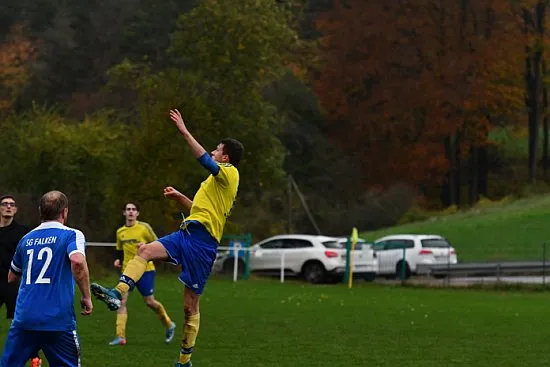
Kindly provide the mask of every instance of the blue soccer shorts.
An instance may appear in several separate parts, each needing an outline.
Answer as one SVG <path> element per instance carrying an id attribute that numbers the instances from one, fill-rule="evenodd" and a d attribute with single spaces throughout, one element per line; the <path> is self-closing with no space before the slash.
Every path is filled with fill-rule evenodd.
<path id="1" fill-rule="evenodd" d="M 215 260 L 216 258 L 218 242 L 216 240 L 201 223 L 194 221 L 189 221 L 184 228 L 163 237 L 158 240 L 164 247 L 168 254 L 169 258 L 168 262 L 177 265 L 181 265 L 182 269 L 179 279 L 196 294 L 200 295 L 203 291 Z"/>
<path id="2" fill-rule="evenodd" d="M 27 330 L 17 327 L 12 326 L 9 331 L 4 348 L 0 365 L 2 367 L 24 367 L 29 360 L 36 355 L 37 351 L 42 350 L 50 366 L 77 367 L 81 367 L 80 356 L 80 345 L 78 336 L 76 330 L 72 331 L 47 331 Z"/>
<path id="3" fill-rule="evenodd" d="M 152 270 L 150 271 L 146 271 L 139 280 L 136 284 L 136 287 L 141 295 L 145 297 L 153 295 L 154 291 L 154 283 L 156 271 Z"/>

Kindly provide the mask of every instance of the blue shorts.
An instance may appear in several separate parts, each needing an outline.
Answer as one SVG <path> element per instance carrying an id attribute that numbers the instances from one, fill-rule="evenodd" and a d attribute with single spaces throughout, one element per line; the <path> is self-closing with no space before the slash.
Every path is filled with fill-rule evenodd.
<path id="1" fill-rule="evenodd" d="M 76 331 L 47 331 L 27 330 L 17 327 L 12 326 L 9 331 L 3 351 L 0 367 L 24 367 L 30 358 L 34 357 L 39 350 L 42 350 L 50 366 L 77 367 L 81 366 L 80 357 L 80 345 L 78 336 Z"/>
<path id="2" fill-rule="evenodd" d="M 140 294 L 144 297 L 145 297 L 153 295 L 154 291 L 154 281 L 156 272 L 155 270 L 151 270 L 145 272 L 136 284 L 136 286 Z"/>
<path id="3" fill-rule="evenodd" d="M 218 242 L 207 230 L 202 224 L 196 221 L 189 221 L 184 229 L 179 230 L 157 240 L 162 244 L 167 252 L 170 259 L 168 261 L 176 265 L 182 265 L 182 270 L 179 279 L 189 288 L 199 295 L 203 292 L 205 286 L 213 265 L 216 258 Z"/>

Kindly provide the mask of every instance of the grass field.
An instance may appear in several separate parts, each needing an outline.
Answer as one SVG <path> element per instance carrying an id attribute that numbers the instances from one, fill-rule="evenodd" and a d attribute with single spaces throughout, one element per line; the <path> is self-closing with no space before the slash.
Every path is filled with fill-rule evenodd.
<path id="1" fill-rule="evenodd" d="M 428 221 L 413 223 L 361 234 L 365 239 L 374 240 L 388 234 L 409 233 L 431 233 L 443 235 L 456 247 L 460 261 L 520 260 L 541 260 L 543 255 L 542 246 L 545 242 L 550 243 L 550 196 L 544 196 L 520 200 L 506 204 L 496 204 L 483 208 L 476 208 L 466 212 L 446 216 L 436 217 Z M 550 258 L 550 245 L 547 249 L 547 258 Z"/>
<path id="2" fill-rule="evenodd" d="M 193 360 L 196 367 L 235 366 L 265 367 L 270 366 L 439 366 L 540 366 L 546 363 L 548 356 L 546 320 L 550 293 L 436 289 L 421 289 L 375 285 L 363 283 L 350 290 L 342 285 L 313 286 L 296 282 L 282 284 L 267 280 L 242 281 L 235 284 L 229 281 L 213 280 L 208 285 L 201 306 L 201 328 Z M 163 344 L 163 331 L 158 321 L 137 296 L 132 296 L 129 303 L 128 345 L 121 347 L 111 347 L 106 344 L 113 337 L 115 316 L 96 301 L 94 314 L 87 318 L 79 317 L 78 325 L 83 351 L 83 366 L 100 367 L 172 366 L 178 353 L 178 340 L 169 345 Z M 161 276 L 158 280 L 156 294 L 181 328 L 182 322 L 180 283 L 173 277 Z M 4 342 L 6 331 L 4 327 L 1 337 Z"/>

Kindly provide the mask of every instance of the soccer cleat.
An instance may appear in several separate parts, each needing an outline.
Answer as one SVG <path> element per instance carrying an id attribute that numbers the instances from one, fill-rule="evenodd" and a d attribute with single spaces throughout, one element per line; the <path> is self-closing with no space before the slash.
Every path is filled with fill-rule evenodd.
<path id="1" fill-rule="evenodd" d="M 126 339 L 121 337 L 115 337 L 115 339 L 110 342 L 109 341 L 109 345 L 125 345 L 126 343 Z"/>
<path id="2" fill-rule="evenodd" d="M 171 322 L 171 326 L 170 327 L 166 329 L 166 332 L 165 337 L 166 335 L 165 342 L 167 344 L 171 342 L 175 334 L 176 324 L 173 322 Z"/>
<path id="3" fill-rule="evenodd" d="M 176 363 L 175 367 L 192 367 L 192 363 L 191 360 L 189 361 L 188 362 L 184 364 L 177 362 Z"/>
<path id="4" fill-rule="evenodd" d="M 118 310 L 120 308 L 121 302 L 122 297 L 119 291 L 115 289 L 109 289 L 102 286 L 96 283 L 92 283 L 90 287 L 91 291 L 97 299 L 103 302 L 108 306 L 109 310 L 114 311 Z"/>

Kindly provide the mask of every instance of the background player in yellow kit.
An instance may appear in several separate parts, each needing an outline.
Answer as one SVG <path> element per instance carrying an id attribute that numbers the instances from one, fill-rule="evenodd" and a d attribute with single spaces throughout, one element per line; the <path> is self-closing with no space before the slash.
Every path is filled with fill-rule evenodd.
<path id="1" fill-rule="evenodd" d="M 210 154 L 197 142 L 187 129 L 179 111 L 170 111 L 170 117 L 191 149 L 198 162 L 211 173 L 202 184 L 192 200 L 172 187 L 165 188 L 164 196 L 177 201 L 186 209 L 190 211 L 190 215 L 182 224 L 180 230 L 140 247 L 137 255 L 129 262 L 116 287 L 109 289 L 95 283 L 91 285 L 92 292 L 112 310 L 120 308 L 120 300 L 132 289 L 145 273 L 148 261 L 155 260 L 164 260 L 183 267 L 179 278 L 184 284 L 184 305 L 185 321 L 179 359 L 175 367 L 190 367 L 192 354 L 200 324 L 199 301 L 217 254 L 217 247 L 221 239 L 226 220 L 230 213 L 236 198 L 239 182 L 239 172 L 236 167 L 242 158 L 244 149 L 241 143 L 234 139 L 223 139 Z"/>
<path id="2" fill-rule="evenodd" d="M 124 270 L 129 262 L 138 252 L 139 243 L 144 243 L 151 242 L 157 239 L 156 235 L 149 224 L 137 220 L 140 212 L 138 204 L 134 202 L 129 202 L 124 206 L 125 225 L 118 229 L 116 235 L 116 249 L 119 257 L 114 261 L 114 266 L 120 269 Z M 136 284 L 136 286 L 147 306 L 155 312 L 166 329 L 165 342 L 169 343 L 173 338 L 175 330 L 175 323 L 172 322 L 161 303 L 154 298 L 154 280 L 156 271 L 153 262 L 151 261 L 147 263 L 144 274 Z M 128 292 L 121 300 L 120 308 L 117 310 L 116 331 L 116 338 L 108 344 L 112 345 L 122 345 L 126 344 L 126 327 L 128 316 L 126 304 L 128 297 Z"/>

